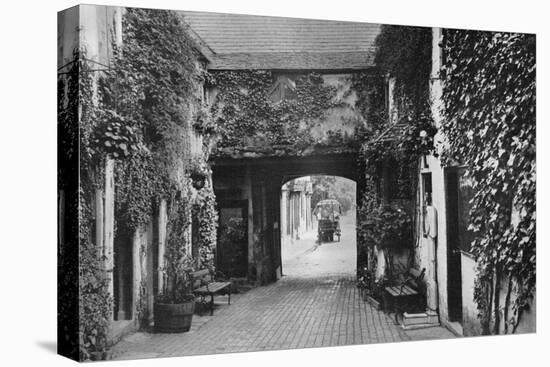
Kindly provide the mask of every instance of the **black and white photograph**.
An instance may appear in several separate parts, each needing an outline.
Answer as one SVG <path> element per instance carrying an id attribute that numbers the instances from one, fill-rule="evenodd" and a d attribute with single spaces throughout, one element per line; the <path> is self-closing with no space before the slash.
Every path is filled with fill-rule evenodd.
<path id="1" fill-rule="evenodd" d="M 203 12 L 90 5 L 79 5 L 58 13 L 58 81 L 59 351 L 79 361 L 131 359 L 395 342 L 487 335 L 530 333 L 536 332 L 536 88 L 536 36 L 532 34 Z"/>
<path id="2" fill-rule="evenodd" d="M 543 141 L 539 119 L 542 37 L 537 26 L 448 22 L 433 16 L 420 21 L 392 17 L 392 12 L 368 14 L 369 2 L 357 8 L 357 17 L 303 12 L 281 12 L 188 3 L 102 3 L 61 5 L 51 11 L 52 59 L 48 66 L 49 94 L 46 98 L 53 113 L 47 138 L 52 165 L 41 165 L 39 146 L 22 143 L 26 133 L 38 140 L 43 129 L 5 135 L 33 149 L 34 165 L 21 162 L 19 170 L 35 176 L 31 181 L 18 177 L 22 195 L 4 189 L 5 195 L 18 197 L 20 210 L 11 211 L 12 220 L 26 222 L 16 241 L 6 239 L 6 247 L 28 252 L 40 266 L 27 264 L 20 254 L 7 280 L 15 285 L 18 273 L 31 272 L 32 286 L 18 287 L 34 299 L 29 303 L 8 290 L 5 303 L 22 304 L 30 320 L 19 319 L 20 328 L 33 329 L 34 319 L 49 318 L 51 336 L 34 342 L 37 348 L 63 361 L 125 363 L 120 361 L 174 359 L 176 363 L 223 364 L 236 358 L 264 358 L 297 352 L 279 365 L 322 365 L 323 353 L 342 353 L 331 363 L 374 364 L 464 365 L 473 344 L 486 351 L 481 364 L 494 358 L 530 364 L 541 345 L 542 278 L 537 268 L 545 238 L 537 234 L 537 204 L 541 191 L 537 157 Z M 36 190 L 47 189 L 51 197 L 47 216 L 41 216 Z M 26 241 L 37 235 L 50 256 L 41 260 Z M 49 269 L 51 288 L 44 288 L 43 269 Z M 32 112 L 33 94 L 27 95 L 27 107 Z M 25 76 L 32 87 L 33 70 Z"/>

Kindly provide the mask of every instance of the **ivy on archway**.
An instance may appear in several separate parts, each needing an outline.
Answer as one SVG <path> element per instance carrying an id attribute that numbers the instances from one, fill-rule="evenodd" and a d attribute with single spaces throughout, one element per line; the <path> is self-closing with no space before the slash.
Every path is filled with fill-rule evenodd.
<path id="1" fill-rule="evenodd" d="M 328 131 L 326 141 L 321 142 L 314 139 L 309 130 L 317 124 L 322 123 L 331 109 L 345 106 L 345 102 L 337 97 L 338 87 L 325 83 L 321 74 L 313 72 L 294 76 L 295 98 L 273 102 L 269 95 L 276 77 L 273 72 L 262 70 L 245 70 L 241 71 L 218 71 L 210 73 L 209 84 L 216 92 L 216 98 L 211 108 L 211 113 L 214 119 L 219 137 L 217 148 L 229 147 L 236 149 L 256 144 L 267 146 L 283 146 L 297 153 L 308 147 L 325 145 L 343 148 L 357 145 L 357 137 L 344 135 L 340 130 Z"/>

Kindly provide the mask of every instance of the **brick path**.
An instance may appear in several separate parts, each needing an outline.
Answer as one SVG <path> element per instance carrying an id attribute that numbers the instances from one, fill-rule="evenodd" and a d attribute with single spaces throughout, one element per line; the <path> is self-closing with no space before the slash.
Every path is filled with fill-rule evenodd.
<path id="1" fill-rule="evenodd" d="M 375 309 L 361 299 L 354 280 L 355 256 L 355 234 L 345 229 L 342 243 L 325 244 L 314 246 L 314 236 L 294 243 L 283 270 L 287 275 L 274 284 L 253 289 L 243 294 L 232 295 L 232 305 L 227 305 L 225 297 L 217 297 L 214 316 L 194 316 L 191 330 L 187 333 L 175 334 L 150 334 L 141 332 L 128 336 L 113 348 L 113 359 L 128 359 L 161 357 L 298 348 L 302 348 L 403 341 L 417 339 L 449 338 L 453 336 L 444 328 L 431 328 L 424 331 L 404 331 L 393 323 L 392 319 L 384 313 Z"/>
<path id="2" fill-rule="evenodd" d="M 324 278 L 286 278 L 274 284 L 254 289 L 245 294 L 232 297 L 232 304 L 224 307 L 220 298 L 220 307 L 208 321 L 196 316 L 193 322 L 201 325 L 188 333 L 174 334 L 157 334 L 137 333 L 126 338 L 116 345 L 113 350 L 114 359 L 160 357 L 233 352 L 243 352 L 275 349 L 304 348 L 410 340 L 402 330 L 393 324 L 392 320 L 382 312 L 376 310 L 360 299 L 357 289 L 352 279 L 339 277 L 328 277 Z"/>

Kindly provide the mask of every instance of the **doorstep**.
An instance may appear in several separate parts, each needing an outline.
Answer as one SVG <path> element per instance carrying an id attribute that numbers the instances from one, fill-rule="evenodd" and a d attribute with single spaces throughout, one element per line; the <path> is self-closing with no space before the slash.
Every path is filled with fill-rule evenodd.
<path id="1" fill-rule="evenodd" d="M 401 327 L 406 330 L 439 326 L 440 326 L 439 317 L 437 312 L 430 310 L 425 311 L 427 312 L 419 313 L 410 313 L 404 312 L 401 321 Z"/>

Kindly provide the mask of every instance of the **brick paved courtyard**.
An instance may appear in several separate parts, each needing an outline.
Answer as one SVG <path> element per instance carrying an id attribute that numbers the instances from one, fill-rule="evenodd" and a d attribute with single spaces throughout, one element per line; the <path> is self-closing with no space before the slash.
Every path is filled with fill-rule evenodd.
<path id="1" fill-rule="evenodd" d="M 388 315 L 375 309 L 361 299 L 352 272 L 344 273 L 336 266 L 329 267 L 329 274 L 324 275 L 320 270 L 327 261 L 333 264 L 344 264 L 355 258 L 344 255 L 347 247 L 354 246 L 354 236 L 339 244 L 325 244 L 313 249 L 311 245 L 315 242 L 308 237 L 295 244 L 293 257 L 287 263 L 291 274 L 273 284 L 253 289 L 243 294 L 232 295 L 232 304 L 227 306 L 225 297 L 220 297 L 216 300 L 217 306 L 214 316 L 194 316 L 192 329 L 188 333 L 174 334 L 151 334 L 141 332 L 128 336 L 113 348 L 113 359 L 127 359 L 161 357 L 298 348 L 302 348 L 404 341 L 418 339 L 451 338 L 452 334 L 442 327 L 413 331 L 405 331 L 398 327 Z M 299 263 L 308 264 L 311 272 L 297 271 Z M 343 246 L 336 251 L 335 246 Z M 338 252 L 340 257 L 334 258 Z"/>

